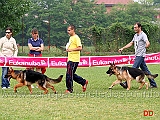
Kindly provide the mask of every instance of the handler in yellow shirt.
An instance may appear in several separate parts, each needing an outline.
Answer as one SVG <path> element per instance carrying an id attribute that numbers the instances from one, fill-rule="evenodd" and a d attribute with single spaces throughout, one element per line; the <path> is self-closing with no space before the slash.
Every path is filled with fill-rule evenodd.
<path id="1" fill-rule="evenodd" d="M 75 73 L 77 68 L 80 61 L 80 51 L 82 50 L 82 46 L 81 41 L 79 37 L 75 32 L 75 26 L 73 25 L 69 25 L 67 29 L 67 31 L 70 36 L 69 41 L 66 46 L 66 50 L 68 53 L 67 69 L 66 76 L 66 83 L 67 91 L 66 89 L 65 93 L 72 93 L 73 91 L 73 80 L 78 83 L 82 85 L 82 91 L 85 92 L 87 87 L 88 81 L 81 77 L 76 74 Z"/>

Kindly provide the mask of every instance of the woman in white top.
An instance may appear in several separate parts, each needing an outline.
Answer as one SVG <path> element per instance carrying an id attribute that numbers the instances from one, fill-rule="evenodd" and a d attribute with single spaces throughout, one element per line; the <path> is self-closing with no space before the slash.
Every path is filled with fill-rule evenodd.
<path id="1" fill-rule="evenodd" d="M 12 36 L 12 28 L 8 27 L 9 28 L 6 28 L 5 32 L 5 36 L 0 39 L 0 56 L 3 57 L 1 56 L 6 57 L 16 57 L 18 52 L 18 50 L 17 45 L 15 40 Z M 8 80 L 8 78 L 5 78 L 3 77 L 7 74 L 9 67 L 2 67 L 2 83 L 1 85 L 2 89 L 10 88 L 10 84 Z"/>

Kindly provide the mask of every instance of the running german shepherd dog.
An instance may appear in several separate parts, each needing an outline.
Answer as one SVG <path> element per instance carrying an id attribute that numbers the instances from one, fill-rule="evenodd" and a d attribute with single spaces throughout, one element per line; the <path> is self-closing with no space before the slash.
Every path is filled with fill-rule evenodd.
<path id="1" fill-rule="evenodd" d="M 153 75 L 149 74 L 148 73 L 141 70 L 137 68 L 127 67 L 128 66 L 121 67 L 117 66 L 113 63 L 110 63 L 110 65 L 109 70 L 105 73 L 109 74 L 110 77 L 112 74 L 116 75 L 117 79 L 116 81 L 112 83 L 112 85 L 108 88 L 111 89 L 112 89 L 113 86 L 122 82 L 122 80 L 128 81 L 127 82 L 128 87 L 127 90 L 131 90 L 130 89 L 131 80 L 135 79 L 137 82 L 141 84 L 139 88 L 140 90 L 144 85 L 144 84 L 146 85 L 146 89 L 148 89 L 148 85 L 149 86 L 147 82 L 145 82 L 145 74 L 148 78 L 153 79 L 155 78 L 159 75 L 157 74 Z"/>
<path id="2" fill-rule="evenodd" d="M 29 70 L 14 70 L 11 68 L 9 68 L 8 72 L 5 76 L 5 78 L 10 78 L 8 79 L 12 78 L 17 80 L 18 84 L 17 83 L 14 87 L 14 92 L 17 92 L 17 88 L 24 86 L 27 86 L 31 94 L 32 92 L 31 84 L 32 85 L 34 83 L 36 83 L 41 90 L 44 90 L 44 94 L 47 94 L 48 93 L 48 89 L 46 88 L 51 88 L 54 92 L 55 94 L 56 92 L 57 91 L 53 88 L 55 87 L 50 84 L 55 84 L 61 82 L 61 81 L 63 77 L 63 75 L 61 75 L 56 79 L 54 79 L 50 78 L 43 74 L 35 71 Z"/>

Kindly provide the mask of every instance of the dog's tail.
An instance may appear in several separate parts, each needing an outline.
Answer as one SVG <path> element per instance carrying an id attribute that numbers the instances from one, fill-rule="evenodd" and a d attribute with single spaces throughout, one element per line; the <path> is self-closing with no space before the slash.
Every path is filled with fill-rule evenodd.
<path id="1" fill-rule="evenodd" d="M 54 79 L 47 77 L 47 81 L 52 82 L 50 83 L 54 84 L 58 83 L 62 81 L 63 75 L 61 75 L 56 79 Z"/>
<path id="2" fill-rule="evenodd" d="M 151 79 L 155 79 L 158 75 L 159 74 L 149 74 L 146 72 L 144 72 L 147 77 Z"/>

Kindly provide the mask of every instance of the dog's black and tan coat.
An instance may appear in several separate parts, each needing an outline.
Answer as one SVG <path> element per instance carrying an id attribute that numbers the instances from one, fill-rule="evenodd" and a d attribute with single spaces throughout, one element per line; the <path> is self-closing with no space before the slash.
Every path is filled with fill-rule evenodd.
<path id="1" fill-rule="evenodd" d="M 17 92 L 17 88 L 24 86 L 27 86 L 31 94 L 32 92 L 31 84 L 32 85 L 34 83 L 36 83 L 41 90 L 44 90 L 44 94 L 47 94 L 48 93 L 48 89 L 46 88 L 51 88 L 54 92 L 55 94 L 56 92 L 56 90 L 55 90 L 53 85 L 50 84 L 55 84 L 61 82 L 61 81 L 63 77 L 63 75 L 61 75 L 56 79 L 54 79 L 50 78 L 43 74 L 35 71 L 29 70 L 13 70 L 11 67 L 8 71 L 7 75 L 4 76 L 7 78 L 12 78 L 17 80 L 18 82 L 19 83 L 14 86 L 14 91 Z"/>
<path id="2" fill-rule="evenodd" d="M 153 79 L 155 78 L 159 75 L 157 74 L 153 75 L 149 74 L 148 73 L 141 70 L 137 68 L 127 67 L 128 66 L 121 67 L 117 66 L 113 63 L 110 63 L 110 65 L 109 70 L 105 73 L 109 74 L 110 77 L 112 74 L 116 75 L 117 79 L 116 81 L 112 83 L 112 85 L 108 88 L 110 89 L 115 85 L 121 83 L 123 79 L 124 80 L 127 81 L 127 86 L 128 86 L 127 90 L 130 90 L 131 85 L 131 81 L 135 79 L 137 82 L 141 84 L 139 88 L 140 90 L 144 85 L 144 84 L 146 85 L 146 89 L 148 89 L 149 84 L 146 82 L 145 81 L 145 74 L 148 78 Z"/>

